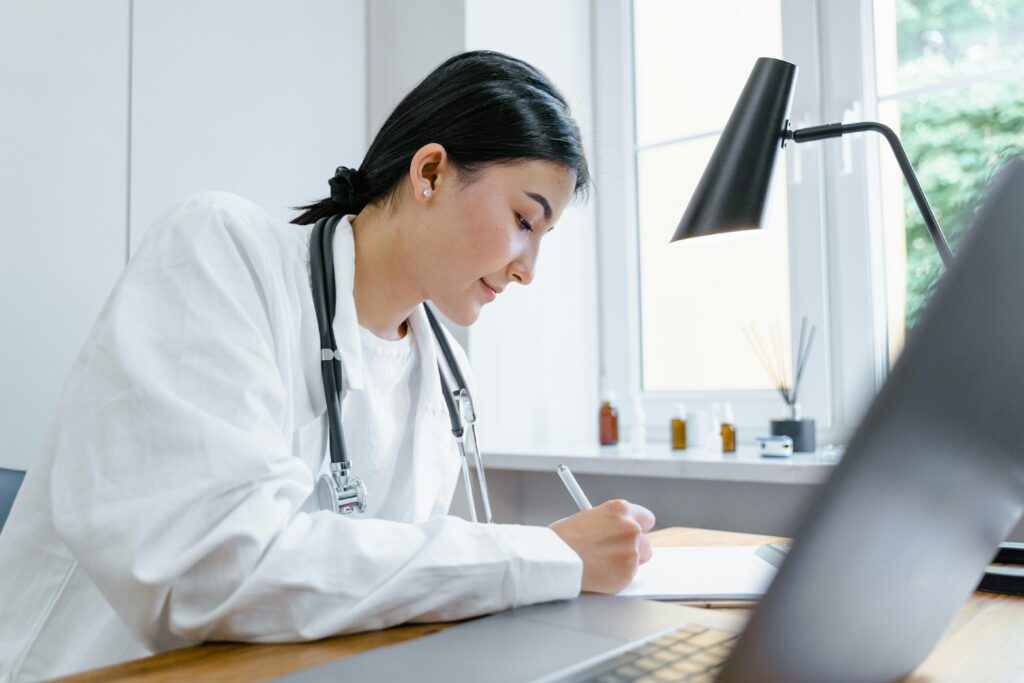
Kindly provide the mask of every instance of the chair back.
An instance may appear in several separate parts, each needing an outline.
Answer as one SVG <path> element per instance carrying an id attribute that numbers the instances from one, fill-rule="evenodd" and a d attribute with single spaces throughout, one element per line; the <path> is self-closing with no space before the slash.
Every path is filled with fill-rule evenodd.
<path id="1" fill-rule="evenodd" d="M 18 492 L 25 475 L 24 471 L 0 468 L 0 532 L 2 530 Z"/>

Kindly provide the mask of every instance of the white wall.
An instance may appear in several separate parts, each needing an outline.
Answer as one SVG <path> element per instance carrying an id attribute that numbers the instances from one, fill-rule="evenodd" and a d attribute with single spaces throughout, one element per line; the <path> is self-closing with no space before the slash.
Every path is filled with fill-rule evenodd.
<path id="1" fill-rule="evenodd" d="M 133 248 L 158 212 L 198 190 L 220 189 L 242 193 L 282 219 L 295 216 L 287 207 L 326 196 L 335 165 L 357 163 L 366 150 L 366 0 L 237 0 L 161 2 L 157 0 L 8 0 L 0 4 L 0 143 L 4 161 L 0 166 L 0 359 L 0 466 L 26 469 L 38 447 L 65 375 L 91 324 L 124 265 L 130 239 Z"/>
<path id="2" fill-rule="evenodd" d="M 76 0 L 17 0 L 0 2 L 0 282 L 0 466 L 25 469 L 37 449 L 63 379 L 98 310 L 124 265 L 126 242 L 129 41 L 129 0 L 82 3 Z"/>

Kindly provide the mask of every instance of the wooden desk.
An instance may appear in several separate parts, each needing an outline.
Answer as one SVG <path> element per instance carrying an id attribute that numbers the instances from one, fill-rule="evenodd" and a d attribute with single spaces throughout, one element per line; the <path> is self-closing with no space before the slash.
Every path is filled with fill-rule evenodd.
<path id="1" fill-rule="evenodd" d="M 207 644 L 164 653 L 115 666 L 83 673 L 61 680 L 70 681 L 173 681 L 192 680 L 215 681 L 261 681 L 378 647 L 393 644 L 448 628 L 451 622 L 402 626 L 385 630 L 338 637 L 310 643 L 270 645 L 234 644 Z M 906 683 L 960 682 L 969 683 L 1024 681 L 1024 599 L 976 594 L 961 609 L 932 653 Z M 654 546 L 756 545 L 776 539 L 764 536 L 678 527 L 653 531 L 649 536 Z M 731 612 L 745 613 L 746 609 L 730 608 Z"/>

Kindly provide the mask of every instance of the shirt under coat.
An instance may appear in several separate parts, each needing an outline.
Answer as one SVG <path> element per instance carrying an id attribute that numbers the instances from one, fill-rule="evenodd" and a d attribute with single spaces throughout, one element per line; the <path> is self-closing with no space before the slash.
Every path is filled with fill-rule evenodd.
<path id="1" fill-rule="evenodd" d="M 165 213 L 149 230 L 103 308 L 69 374 L 41 450 L 32 463 L 0 539 L 0 681 L 36 680 L 103 666 L 209 640 L 264 642 L 302 641 L 414 622 L 454 620 L 579 594 L 583 567 L 579 556 L 548 527 L 505 524 L 476 524 L 447 514 L 460 472 L 460 461 L 441 394 L 434 339 L 420 307 L 408 319 L 418 360 L 408 452 L 397 453 L 389 482 L 375 481 L 372 427 L 353 417 L 366 410 L 366 370 L 353 297 L 354 245 L 349 215 L 337 225 L 333 248 L 337 295 L 334 330 L 347 386 L 342 415 L 354 472 L 368 481 L 369 507 L 363 515 L 345 516 L 315 508 L 314 481 L 326 466 L 326 423 L 318 335 L 309 282 L 309 226 L 284 225 L 244 198 L 220 192 L 197 194 Z M 449 342 L 473 390 L 466 354 L 449 334 Z"/>

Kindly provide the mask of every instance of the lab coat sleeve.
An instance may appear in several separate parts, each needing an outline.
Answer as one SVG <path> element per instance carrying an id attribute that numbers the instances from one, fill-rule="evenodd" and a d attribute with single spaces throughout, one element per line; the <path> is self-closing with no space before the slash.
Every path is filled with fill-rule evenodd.
<path id="1" fill-rule="evenodd" d="M 253 224 L 262 218 L 226 199 L 201 195 L 165 215 L 150 231 L 103 310 L 69 376 L 58 409 L 59 426 L 51 494 L 56 529 L 81 566 L 139 640 L 154 650 L 164 650 L 204 640 L 294 641 L 386 627 L 404 622 L 459 619 L 540 601 L 573 597 L 579 593 L 582 565 L 580 558 L 547 527 L 473 524 L 448 515 L 413 524 L 299 511 L 314 486 L 309 468 L 290 452 L 289 396 L 279 367 L 287 358 L 279 350 L 290 321 L 276 270 Z"/>

